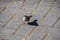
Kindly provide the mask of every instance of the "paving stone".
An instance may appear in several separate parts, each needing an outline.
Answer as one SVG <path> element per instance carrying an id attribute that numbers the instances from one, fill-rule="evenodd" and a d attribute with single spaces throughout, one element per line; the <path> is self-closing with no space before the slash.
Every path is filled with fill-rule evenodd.
<path id="1" fill-rule="evenodd" d="M 7 28 L 3 29 L 1 33 L 8 35 L 12 34 L 14 31 L 14 29 L 5 29 Z"/>
<path id="2" fill-rule="evenodd" d="M 54 28 L 59 29 L 60 29 L 60 20 L 59 20 L 54 27 Z"/>
<path id="3" fill-rule="evenodd" d="M 22 6 L 22 4 L 19 4 L 19 3 L 17 4 L 16 3 L 11 3 L 8 5 L 8 8 L 3 12 L 3 14 L 1 14 L 3 16 L 3 15 L 6 15 L 7 13 L 10 13 L 10 14 L 12 13 L 15 12 L 15 11 L 18 12 L 19 10 L 18 8 Z M 12 10 L 14 10 L 13 12 Z M 18 9 L 18 11 L 17 10 Z M 12 4 L 12 5 L 11 4 Z M 17 7 L 16 7 L 17 6 Z M 10 13 L 11 12 L 11 13 Z"/>
<path id="4" fill-rule="evenodd" d="M 22 3 L 26 0 L 11 0 L 11 2 L 17 2 Z"/>
<path id="5" fill-rule="evenodd" d="M 1 13 L 4 8 L 5 7 L 0 7 L 0 15 Z"/>
<path id="6" fill-rule="evenodd" d="M 6 0 L 0 0 L 0 7 L 6 7 L 9 2 L 8 1 L 10 0 L 4 1 Z"/>
<path id="7" fill-rule="evenodd" d="M 7 29 L 8 27 L 11 28 L 9 27 L 13 28 L 17 28 L 18 26 L 19 25 L 23 22 L 22 19 L 24 15 L 21 15 L 21 13 L 17 13 L 17 14 L 6 26 Z"/>
<path id="8" fill-rule="evenodd" d="M 24 4 L 19 2 L 21 1 L 17 2 L 11 2 L 6 6 L 11 7 L 12 7 L 16 9 L 17 8 L 19 8 Z"/>
<path id="9" fill-rule="evenodd" d="M 13 15 L 11 14 L 12 13 L 11 10 L 14 10 L 11 8 L 6 9 L 5 12 L 0 15 L 2 17 L 4 18 L 6 16 L 8 17 L 9 15 Z M 11 10 L 10 9 L 11 9 Z M 7 13 L 8 13 L 8 14 Z M 9 14 L 10 13 L 10 14 Z M 9 14 L 9 15 L 8 15 Z M 7 15 L 8 15 L 8 16 Z"/>
<path id="10" fill-rule="evenodd" d="M 40 0 L 30 0 L 25 4 L 29 7 L 30 5 L 30 7 L 35 5 L 36 4 L 40 2 Z"/>
<path id="11" fill-rule="evenodd" d="M 60 34 L 60 29 L 52 28 L 53 27 L 48 27 L 44 25 L 40 25 L 39 27 L 34 30 L 39 31 L 50 33 L 53 33 Z"/>
<path id="12" fill-rule="evenodd" d="M 23 36 L 15 35 L 14 36 L 10 36 L 6 38 L 9 38 L 8 40 L 22 40 L 24 37 Z M 10 37 L 10 38 L 9 37 Z"/>
<path id="13" fill-rule="evenodd" d="M 57 0 L 41 0 L 44 2 L 49 2 L 51 3 Z"/>
<path id="14" fill-rule="evenodd" d="M 27 9 L 33 11 L 37 5 L 38 4 L 40 3 L 40 0 L 29 0 L 26 4 L 25 2 L 24 9 Z"/>
<path id="15" fill-rule="evenodd" d="M 45 26 L 46 25 L 52 26 L 58 18 L 60 16 L 59 12 L 60 13 L 58 10 L 60 9 L 57 8 L 52 9 L 52 13 L 51 11 L 46 17 L 45 20 L 44 24 L 45 22 Z"/>
<path id="16" fill-rule="evenodd" d="M 0 13 L 0 21 L 6 23 L 11 17 L 13 15 L 17 12 L 19 12 L 21 10 L 17 7 L 20 7 L 18 4 L 16 8 L 16 5 L 14 6 L 11 5 L 12 7 L 9 6 L 1 15 Z M 12 10 L 13 10 L 13 11 L 12 12 Z M 3 23 L 3 25 L 4 25 L 4 24 Z"/>
<path id="17" fill-rule="evenodd" d="M 30 40 L 33 40 L 34 39 L 35 40 L 36 37 L 36 40 L 41 40 L 43 38 L 44 34 L 43 33 L 48 33 L 48 35 L 44 38 L 44 40 L 55 40 L 55 38 L 56 38 L 56 40 L 59 40 L 59 36 L 58 36 L 60 33 L 59 29 L 56 29 L 56 28 L 50 28 L 45 26 L 39 26 L 38 28 L 35 29 L 35 31 L 30 38 L 31 38 Z M 40 34 L 42 35 L 39 37 Z M 37 33 L 36 35 L 35 32 Z M 37 32 L 39 32 L 37 33 Z M 42 33 L 42 32 L 44 32 Z M 39 33 L 39 35 L 38 34 Z M 42 37 L 42 38 L 41 37 Z M 56 38 L 57 37 L 57 38 Z M 39 39 L 40 38 L 40 39 Z"/>
<path id="18" fill-rule="evenodd" d="M 4 14 L 3 13 L 0 15 L 0 20 L 1 22 L 5 22 L 10 19 L 9 19 L 11 17 L 12 14 L 15 14 L 11 12 L 11 10 L 10 11 L 9 10 L 7 12 L 4 12 Z M 11 8 L 10 8 L 11 9 Z M 8 14 L 7 13 L 8 13 Z"/>
<path id="19" fill-rule="evenodd" d="M 50 33 L 45 39 L 46 40 L 60 40 L 60 34 L 56 33 L 58 34 L 54 33 Z"/>
<path id="20" fill-rule="evenodd" d="M 8 2 L 12 0 L 10 0 L 0 0 L 0 2 Z"/>
<path id="21" fill-rule="evenodd" d="M 28 39 L 31 40 L 41 40 L 43 38 L 46 33 L 41 31 L 36 31 L 32 33 L 30 38 Z"/>
<path id="22" fill-rule="evenodd" d="M 34 26 L 25 25 L 21 25 L 23 26 L 21 27 L 20 28 L 16 34 L 24 35 L 25 36 L 29 34 L 32 30 L 34 27 Z"/>
<path id="23" fill-rule="evenodd" d="M 10 35 L 2 34 L 4 35 L 0 35 L 0 39 L 11 40 L 21 40 L 25 37 L 24 36 L 18 35 Z"/>
<path id="24" fill-rule="evenodd" d="M 36 15 L 38 19 L 41 20 L 43 17 L 48 11 L 50 7 L 50 4 L 52 3 L 45 2 L 41 2 L 39 7 L 37 9 L 35 15 L 36 13 L 35 17 Z"/>
<path id="25" fill-rule="evenodd" d="M 30 10 L 27 6 L 26 10 L 25 8 L 21 10 L 25 11 L 24 12 L 23 11 L 24 15 L 29 15 L 30 14 L 31 15 L 32 10 Z"/>
<path id="26" fill-rule="evenodd" d="M 60 5 L 60 0 L 57 0 L 56 3 L 57 7 L 60 8 L 60 6 L 59 3 Z"/>

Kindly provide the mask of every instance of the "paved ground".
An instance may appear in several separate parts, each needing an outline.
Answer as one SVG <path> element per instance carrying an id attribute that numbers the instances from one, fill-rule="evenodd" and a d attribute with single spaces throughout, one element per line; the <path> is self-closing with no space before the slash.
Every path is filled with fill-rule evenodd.
<path id="1" fill-rule="evenodd" d="M 0 0 L 0 40 L 60 40 L 60 0 Z M 36 19 L 39 20 L 36 22 L 40 25 L 38 26 L 24 25 L 22 19 L 24 15 L 33 15 L 33 16 L 30 21 L 32 21 Z"/>

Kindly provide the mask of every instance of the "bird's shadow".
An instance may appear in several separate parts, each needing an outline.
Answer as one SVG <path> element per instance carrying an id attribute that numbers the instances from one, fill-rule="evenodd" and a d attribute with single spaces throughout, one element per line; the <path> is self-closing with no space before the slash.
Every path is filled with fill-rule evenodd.
<path id="1" fill-rule="evenodd" d="M 31 22 L 26 23 L 29 25 L 35 26 L 39 26 L 37 22 L 37 19 Z"/>

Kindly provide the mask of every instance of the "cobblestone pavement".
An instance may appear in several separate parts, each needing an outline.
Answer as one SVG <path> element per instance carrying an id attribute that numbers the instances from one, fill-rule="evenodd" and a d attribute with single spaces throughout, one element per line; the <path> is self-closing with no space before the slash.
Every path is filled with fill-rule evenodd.
<path id="1" fill-rule="evenodd" d="M 60 40 L 60 0 L 0 0 L 0 40 Z M 36 22 L 40 25 L 39 26 L 35 26 L 27 25 L 28 24 L 24 25 L 22 19 L 24 15 L 33 15 L 33 16 L 30 21 L 32 21 L 36 19 L 39 20 Z"/>

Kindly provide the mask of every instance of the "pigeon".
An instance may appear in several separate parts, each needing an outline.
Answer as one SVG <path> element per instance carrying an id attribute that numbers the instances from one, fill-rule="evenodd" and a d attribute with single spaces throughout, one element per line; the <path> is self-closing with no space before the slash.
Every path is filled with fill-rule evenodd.
<path id="1" fill-rule="evenodd" d="M 33 15 L 28 16 L 24 15 L 23 20 L 24 21 L 28 22 L 32 16 Z"/>
<path id="2" fill-rule="evenodd" d="M 36 21 L 38 20 L 35 20 L 31 22 L 26 23 L 29 25 L 35 26 L 39 26 L 37 22 Z"/>

